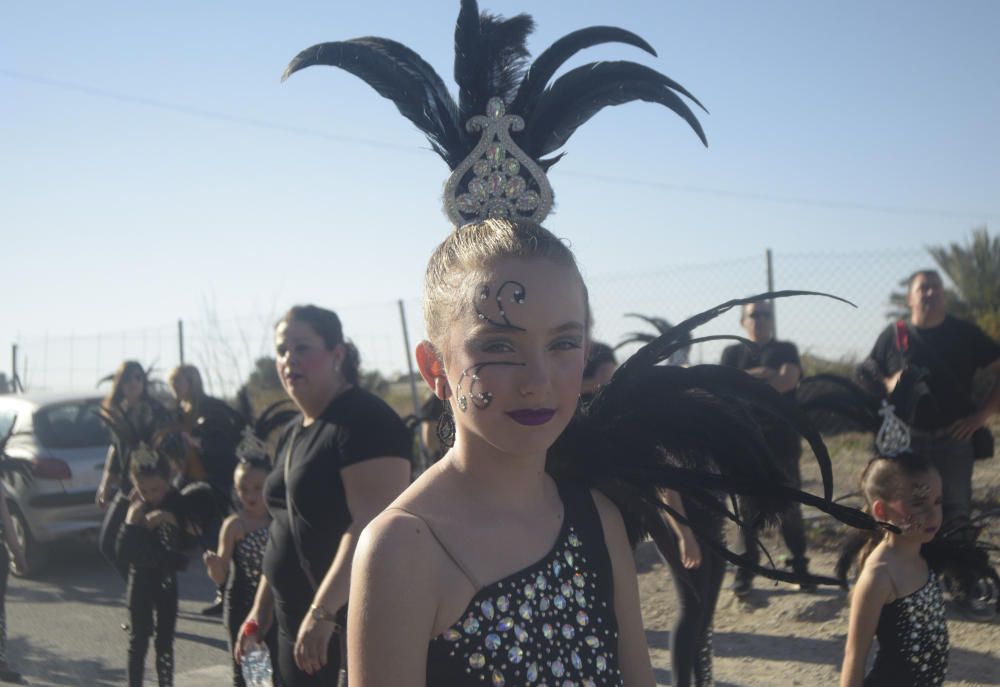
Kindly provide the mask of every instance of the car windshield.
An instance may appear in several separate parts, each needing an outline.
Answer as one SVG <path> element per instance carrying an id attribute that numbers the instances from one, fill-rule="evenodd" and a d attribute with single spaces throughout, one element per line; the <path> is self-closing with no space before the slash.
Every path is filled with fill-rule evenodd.
<path id="1" fill-rule="evenodd" d="M 35 434 L 42 445 L 52 449 L 71 449 L 107 445 L 110 441 L 109 433 L 97 415 L 99 401 L 83 401 L 44 408 L 36 413 L 34 419 Z"/>

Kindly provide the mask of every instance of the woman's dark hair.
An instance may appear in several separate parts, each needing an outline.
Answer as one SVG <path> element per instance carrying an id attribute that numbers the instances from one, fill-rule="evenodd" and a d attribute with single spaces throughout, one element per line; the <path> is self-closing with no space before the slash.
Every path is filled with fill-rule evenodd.
<path id="1" fill-rule="evenodd" d="M 343 345 L 345 349 L 345 355 L 340 371 L 347 382 L 355 385 L 359 383 L 360 354 L 354 344 L 345 340 L 340 319 L 335 312 L 310 304 L 292 306 L 275 325 L 297 321 L 307 324 L 323 339 L 327 349 L 332 351 L 339 345 Z"/>
<path id="2" fill-rule="evenodd" d="M 142 398 L 148 398 L 148 380 L 146 372 L 142 365 L 137 361 L 131 360 L 127 360 L 122 362 L 113 374 L 111 391 L 101 404 L 106 408 L 115 407 L 120 407 L 124 394 L 122 387 L 124 382 L 134 375 L 139 375 L 143 381 L 143 385 Z"/>
<path id="3" fill-rule="evenodd" d="M 586 379 L 594 376 L 600 366 L 607 363 L 618 364 L 613 349 L 609 345 L 595 341 L 591 343 L 589 354 L 583 372 L 583 378 Z"/>

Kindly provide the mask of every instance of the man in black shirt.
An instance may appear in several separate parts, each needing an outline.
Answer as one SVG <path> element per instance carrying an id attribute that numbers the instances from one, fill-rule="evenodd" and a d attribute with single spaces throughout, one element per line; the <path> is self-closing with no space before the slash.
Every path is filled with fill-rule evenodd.
<path id="1" fill-rule="evenodd" d="M 750 340 L 757 344 L 754 349 L 737 343 L 724 349 L 721 361 L 722 365 L 741 369 L 769 384 L 791 401 L 795 401 L 795 390 L 802 375 L 798 351 L 793 343 L 774 340 L 773 311 L 771 303 L 755 303 L 744 306 L 741 320 Z M 790 485 L 798 489 L 801 485 L 799 462 L 801 447 L 798 433 L 788 424 L 762 416 L 760 420 L 765 438 L 772 452 L 786 472 Z M 782 517 L 781 532 L 791 555 L 791 566 L 796 573 L 807 573 L 806 540 L 800 507 L 797 503 Z M 732 588 L 737 597 L 744 597 L 751 591 L 753 575 L 741 567 L 736 574 Z M 755 562 L 759 560 L 759 551 L 755 532 L 744 530 L 745 555 Z"/>
<path id="2" fill-rule="evenodd" d="M 861 372 L 883 386 L 900 417 L 911 426 L 911 448 L 936 464 L 943 479 L 943 531 L 967 522 L 971 511 L 971 491 L 974 457 L 972 436 L 1000 406 L 1000 384 L 994 383 L 990 392 L 978 407 L 972 400 L 973 377 L 979 369 L 986 368 L 1000 374 L 1000 346 L 975 325 L 947 315 L 942 278 L 934 269 L 916 272 L 909 280 L 907 301 L 910 309 L 910 321 L 893 323 L 880 335 Z"/>

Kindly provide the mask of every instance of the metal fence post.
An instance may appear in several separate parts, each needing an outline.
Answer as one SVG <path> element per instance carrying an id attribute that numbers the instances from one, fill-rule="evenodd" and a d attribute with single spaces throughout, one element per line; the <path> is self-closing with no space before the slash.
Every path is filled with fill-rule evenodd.
<path id="1" fill-rule="evenodd" d="M 772 250 L 769 247 L 766 252 L 767 292 L 774 292 L 774 281 L 773 258 Z M 772 299 L 770 303 L 771 308 L 772 328 L 772 338 L 777 340 L 777 330 L 775 306 L 775 301 Z"/>
<path id="2" fill-rule="evenodd" d="M 178 331 L 179 362 L 180 366 L 185 364 L 184 344 L 184 333 L 183 320 L 179 319 L 177 323 Z"/>
<path id="3" fill-rule="evenodd" d="M 419 416 L 420 407 L 418 398 L 409 337 L 404 303 L 402 299 L 398 299 L 398 305 L 399 309 L 407 363 L 411 396 L 411 400 L 413 405 L 414 415 Z M 417 466 L 421 473 L 427 466 L 424 465 L 424 449 L 422 433 L 418 431 L 417 436 L 420 454 L 417 458 Z"/>

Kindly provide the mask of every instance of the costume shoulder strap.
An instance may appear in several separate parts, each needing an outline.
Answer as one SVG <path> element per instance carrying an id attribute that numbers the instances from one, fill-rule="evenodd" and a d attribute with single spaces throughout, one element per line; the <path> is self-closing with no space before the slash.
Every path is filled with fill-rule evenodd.
<path id="1" fill-rule="evenodd" d="M 398 510 L 414 517 L 421 521 L 447 556 L 466 577 L 472 585 L 476 592 L 483 588 L 477 579 L 453 552 L 427 520 L 418 514 L 405 508 L 397 506 L 393 506 L 385 510 Z"/>

